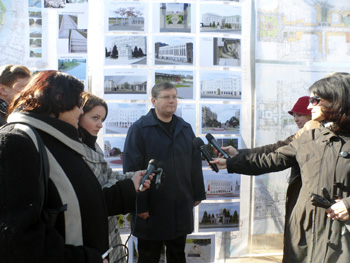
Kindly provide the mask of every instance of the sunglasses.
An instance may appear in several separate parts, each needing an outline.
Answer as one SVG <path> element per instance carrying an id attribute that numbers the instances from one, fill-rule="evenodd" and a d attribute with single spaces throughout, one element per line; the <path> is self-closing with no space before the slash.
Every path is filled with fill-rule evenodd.
<path id="1" fill-rule="evenodd" d="M 321 100 L 321 98 L 317 96 L 314 96 L 309 98 L 309 103 L 313 105 L 314 106 L 318 105 Z"/>

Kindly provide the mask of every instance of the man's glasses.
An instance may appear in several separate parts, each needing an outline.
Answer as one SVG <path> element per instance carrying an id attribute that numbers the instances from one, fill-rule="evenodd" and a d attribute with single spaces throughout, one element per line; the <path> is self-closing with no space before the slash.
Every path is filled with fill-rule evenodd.
<path id="1" fill-rule="evenodd" d="M 321 98 L 317 96 L 314 96 L 309 98 L 309 103 L 313 105 L 314 106 L 318 105 L 321 100 Z"/>
<path id="2" fill-rule="evenodd" d="M 159 97 L 157 98 L 163 99 L 169 101 L 172 99 L 173 100 L 177 100 L 178 97 L 176 96 L 161 96 L 163 97 Z"/>

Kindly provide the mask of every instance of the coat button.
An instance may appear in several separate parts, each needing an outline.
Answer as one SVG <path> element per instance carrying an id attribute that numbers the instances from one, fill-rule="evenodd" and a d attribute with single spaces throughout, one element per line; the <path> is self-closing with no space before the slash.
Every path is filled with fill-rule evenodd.
<path id="1" fill-rule="evenodd" d="M 344 151 L 340 152 L 339 156 L 344 157 L 344 158 L 349 156 L 349 152 L 347 151 Z"/>

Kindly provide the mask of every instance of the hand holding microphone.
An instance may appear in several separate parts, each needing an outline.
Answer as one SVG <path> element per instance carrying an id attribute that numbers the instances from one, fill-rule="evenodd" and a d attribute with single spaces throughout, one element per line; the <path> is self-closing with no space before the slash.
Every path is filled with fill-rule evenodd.
<path id="1" fill-rule="evenodd" d="M 211 163 L 212 159 L 210 155 L 206 149 L 205 149 L 203 140 L 202 139 L 197 137 L 193 140 L 193 144 L 195 147 L 196 148 L 200 150 L 208 163 L 215 172 L 218 172 L 219 170 L 216 164 Z"/>
<path id="2" fill-rule="evenodd" d="M 152 180 L 154 174 L 153 173 L 157 166 L 157 160 L 153 159 L 152 158 L 149 162 L 147 169 L 145 173 L 145 174 L 141 180 L 141 182 L 139 184 L 138 190 L 141 191 L 142 191 L 143 188 L 146 181 L 147 180 L 149 180 L 148 186 L 149 188 L 150 180 Z"/>
<path id="3" fill-rule="evenodd" d="M 230 158 L 230 156 L 223 150 L 219 144 L 215 139 L 209 132 L 206 136 L 207 139 L 210 144 L 212 144 L 215 149 L 223 155 L 226 159 Z"/>

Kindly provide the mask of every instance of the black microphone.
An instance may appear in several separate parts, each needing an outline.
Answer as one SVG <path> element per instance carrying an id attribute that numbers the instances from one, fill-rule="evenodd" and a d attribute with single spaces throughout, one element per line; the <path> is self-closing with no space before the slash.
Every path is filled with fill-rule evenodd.
<path id="1" fill-rule="evenodd" d="M 157 163 L 157 168 L 154 172 L 156 175 L 155 180 L 156 190 L 158 190 L 162 183 L 163 175 L 165 175 L 164 170 L 164 163 L 161 161 L 159 161 L 158 165 Z"/>
<path id="2" fill-rule="evenodd" d="M 146 173 L 142 179 L 140 184 L 139 191 L 141 191 L 143 187 L 144 182 L 146 181 L 156 168 L 157 164 L 157 160 L 155 159 L 151 159 L 149 162 Z"/>
<path id="3" fill-rule="evenodd" d="M 209 132 L 206 136 L 207 139 L 216 149 L 218 151 L 227 159 L 231 158 L 230 157 L 226 152 L 221 149 L 221 147 L 215 139 Z"/>
<path id="4" fill-rule="evenodd" d="M 207 161 L 211 167 L 215 172 L 218 172 L 219 170 L 216 164 L 213 164 L 209 162 L 213 160 L 209 154 L 206 149 L 205 149 L 203 140 L 200 138 L 198 137 L 193 140 L 193 144 L 195 147 L 196 148 L 200 150 Z"/>

